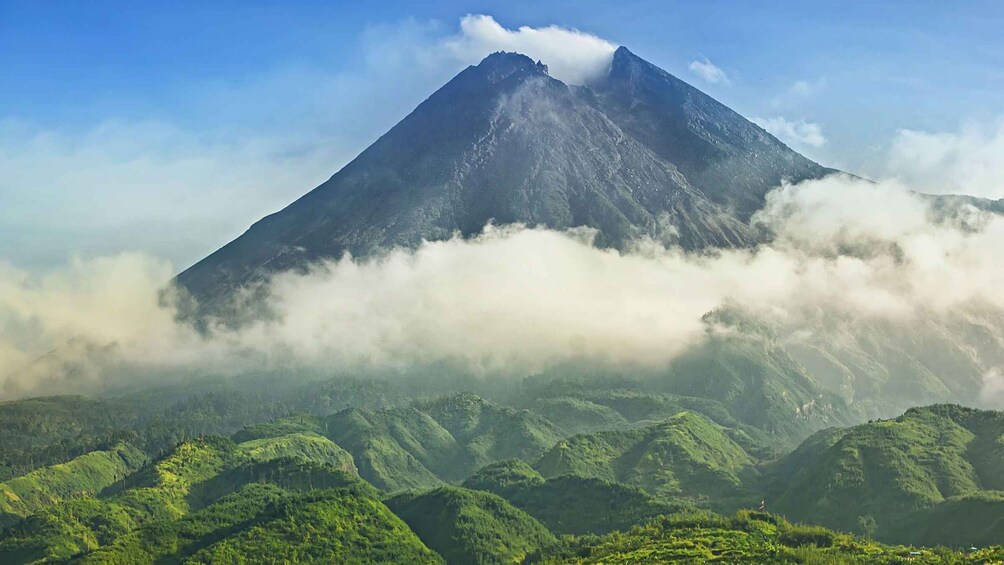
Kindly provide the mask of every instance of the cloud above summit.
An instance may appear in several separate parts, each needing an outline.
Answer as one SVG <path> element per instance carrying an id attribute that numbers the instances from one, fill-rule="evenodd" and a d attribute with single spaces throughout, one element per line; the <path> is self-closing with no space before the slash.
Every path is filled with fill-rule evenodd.
<path id="1" fill-rule="evenodd" d="M 521 26 L 516 29 L 507 29 L 489 15 L 467 15 L 460 21 L 460 33 L 445 42 L 446 49 L 457 58 L 473 64 L 495 51 L 516 51 L 548 65 L 550 75 L 569 84 L 582 85 L 606 72 L 616 48 L 614 44 L 600 37 L 574 29 L 553 25 L 542 27 Z"/>

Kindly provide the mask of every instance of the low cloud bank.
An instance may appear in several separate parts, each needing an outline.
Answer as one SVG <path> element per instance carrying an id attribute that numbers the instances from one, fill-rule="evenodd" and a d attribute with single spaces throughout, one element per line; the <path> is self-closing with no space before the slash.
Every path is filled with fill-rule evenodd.
<path id="1" fill-rule="evenodd" d="M 385 369 L 406 373 L 408 368 L 446 361 L 486 377 L 524 376 L 561 361 L 583 359 L 658 368 L 704 340 L 710 331 L 703 315 L 726 304 L 737 304 L 792 328 L 821 311 L 858 319 L 880 318 L 908 323 L 913 315 L 940 315 L 973 308 L 996 311 L 1004 308 L 1004 219 L 964 204 L 951 214 L 938 213 L 927 200 L 894 183 L 874 185 L 847 177 L 833 177 L 775 189 L 755 219 L 776 235 L 771 245 L 699 256 L 644 240 L 625 253 L 595 248 L 590 230 L 557 231 L 516 226 L 489 226 L 478 237 L 426 243 L 414 250 L 398 249 L 377 260 L 344 259 L 317 264 L 306 274 L 284 273 L 271 280 L 269 307 L 276 316 L 235 330 L 219 328 L 207 338 L 176 322 L 171 294 L 160 291 L 173 270 L 164 262 L 134 253 L 73 263 L 65 269 L 33 276 L 7 265 L 0 268 L 0 394 L 7 397 L 99 387 L 110 382 L 165 370 L 183 373 L 237 372 L 254 368 L 322 368 L 328 372 Z M 66 357 L 87 353 L 85 366 Z"/>

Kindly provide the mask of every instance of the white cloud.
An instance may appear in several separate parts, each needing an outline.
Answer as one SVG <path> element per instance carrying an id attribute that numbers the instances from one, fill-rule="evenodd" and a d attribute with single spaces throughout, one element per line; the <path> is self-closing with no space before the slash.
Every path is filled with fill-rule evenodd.
<path id="1" fill-rule="evenodd" d="M 525 376 L 562 361 L 581 360 L 626 367 L 659 368 L 708 336 L 703 316 L 720 305 L 737 304 L 795 327 L 820 312 L 846 320 L 885 319 L 906 323 L 921 312 L 945 317 L 980 302 L 983 313 L 1004 310 L 1004 247 L 1004 218 L 986 215 L 963 230 L 949 221 L 933 220 L 928 203 L 897 184 L 873 184 L 847 177 L 833 177 L 774 190 L 757 219 L 777 235 L 773 244 L 753 250 L 724 250 L 715 254 L 689 254 L 645 240 L 626 253 L 594 248 L 588 230 L 564 232 L 515 226 L 490 227 L 479 237 L 426 243 L 416 250 L 398 250 L 375 260 L 344 259 L 315 265 L 308 273 L 284 273 L 272 279 L 270 306 L 276 317 L 236 330 L 218 328 L 209 340 L 174 322 L 174 311 L 159 301 L 158 288 L 171 270 L 164 262 L 133 254 L 77 263 L 36 277 L 10 267 L 0 268 L 0 373 L 9 377 L 0 386 L 0 396 L 81 389 L 115 380 L 267 367 L 289 370 L 355 371 L 375 368 L 401 371 L 443 363 L 486 376 Z M 26 362 L 54 348 L 70 356 L 83 345 L 89 371 L 75 371 L 72 382 L 63 380 L 46 363 L 18 372 Z"/>
<path id="2" fill-rule="evenodd" d="M 817 148 L 823 146 L 827 141 L 824 135 L 820 124 L 809 122 L 803 120 L 795 121 L 790 121 L 781 116 L 768 118 L 753 118 L 752 121 L 782 141 L 796 149 L 807 147 Z"/>
<path id="3" fill-rule="evenodd" d="M 769 100 L 769 105 L 776 110 L 798 107 L 802 102 L 819 94 L 828 88 L 828 81 L 824 76 L 814 80 L 798 80 L 793 83 L 785 90 Z"/>
<path id="4" fill-rule="evenodd" d="M 616 48 L 614 44 L 597 36 L 576 30 L 552 25 L 538 28 L 522 26 L 515 30 L 506 29 L 489 15 L 467 15 L 461 21 L 460 35 L 445 42 L 446 49 L 459 59 L 472 64 L 478 62 L 490 53 L 498 51 L 515 51 L 541 61 L 548 66 L 550 75 L 569 84 L 582 85 L 606 72 Z"/>
<path id="5" fill-rule="evenodd" d="M 822 77 L 814 81 L 802 80 L 795 81 L 788 90 L 788 94 L 798 97 L 808 97 L 819 93 L 826 89 L 827 85 L 826 79 Z"/>
<path id="6" fill-rule="evenodd" d="M 1004 117 L 986 124 L 969 124 L 952 133 L 933 133 L 911 130 L 900 130 L 893 142 L 882 175 L 888 177 L 897 178 L 924 192 L 966 194 L 996 199 L 1004 197 Z"/>
<path id="7" fill-rule="evenodd" d="M 692 61 L 688 66 L 689 70 L 706 82 L 713 84 L 723 84 L 727 85 L 731 84 L 729 78 L 723 70 L 716 66 L 709 60 L 706 57 L 703 61 L 697 60 Z"/>

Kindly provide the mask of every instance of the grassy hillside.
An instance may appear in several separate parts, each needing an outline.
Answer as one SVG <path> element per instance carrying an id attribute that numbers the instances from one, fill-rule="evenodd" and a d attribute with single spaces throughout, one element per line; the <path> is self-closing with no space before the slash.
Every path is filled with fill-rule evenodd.
<path id="1" fill-rule="evenodd" d="M 675 562 L 700 563 L 809 563 L 886 564 L 913 563 L 950 564 L 999 562 L 1004 556 L 1004 551 L 998 548 L 967 554 L 941 549 L 917 549 L 908 547 L 883 545 L 818 527 L 794 525 L 775 515 L 743 511 L 729 518 L 708 513 L 663 517 L 624 533 L 617 532 L 601 537 L 585 537 L 569 541 L 560 547 L 535 556 L 531 562 L 549 564 L 640 564 Z"/>
<path id="2" fill-rule="evenodd" d="M 1004 514 L 1002 490 L 1004 482 L 1004 414 L 945 405 L 910 410 L 896 419 L 871 422 L 816 439 L 778 463 L 774 471 L 772 508 L 796 519 L 874 535 L 881 539 L 927 544 L 944 543 L 988 544 L 1001 542 L 999 516 Z"/>
<path id="3" fill-rule="evenodd" d="M 629 427 L 630 421 L 612 408 L 588 399 L 566 396 L 561 396 L 550 398 L 536 398 L 527 404 L 528 408 L 538 414 L 546 415 L 548 420 L 552 422 L 568 435 Z"/>
<path id="4" fill-rule="evenodd" d="M 617 530 L 625 530 L 634 525 L 646 522 L 658 516 L 679 512 L 689 507 L 685 505 L 667 502 L 654 498 L 638 488 L 594 478 L 564 475 L 546 480 L 524 462 L 517 460 L 506 460 L 485 467 L 462 484 L 467 488 L 487 491 L 498 495 L 535 518 L 556 534 L 580 535 L 589 533 L 602 534 Z"/>
<path id="5" fill-rule="evenodd" d="M 661 423 L 641 429 L 578 435 L 562 441 L 543 455 L 534 467 L 545 477 L 554 477 L 565 474 L 599 478 L 640 487 L 654 495 L 665 497 L 686 497 L 698 499 L 731 500 L 749 496 L 744 484 L 755 475 L 754 460 L 717 425 L 704 417 L 692 412 L 682 412 Z"/>
<path id="6" fill-rule="evenodd" d="M 547 529 L 533 518 L 494 494 L 454 487 L 441 487 L 430 491 L 419 493 L 403 493 L 385 501 L 389 508 L 406 522 L 425 544 L 443 556 L 450 565 L 500 564 L 521 562 L 526 555 L 555 543 L 556 539 Z"/>
<path id="7" fill-rule="evenodd" d="M 120 444 L 108 450 L 90 452 L 65 463 L 43 468 L 0 484 L 0 526 L 11 523 L 19 518 L 67 500 L 95 495 L 140 467 L 146 459 L 143 453 L 130 445 Z"/>

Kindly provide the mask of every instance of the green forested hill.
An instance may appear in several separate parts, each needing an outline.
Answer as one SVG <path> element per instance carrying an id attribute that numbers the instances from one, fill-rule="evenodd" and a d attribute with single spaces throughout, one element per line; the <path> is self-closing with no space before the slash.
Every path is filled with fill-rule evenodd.
<path id="1" fill-rule="evenodd" d="M 393 490 L 431 486 L 447 481 L 460 481 L 485 463 L 512 457 L 533 460 L 563 436 L 560 430 L 542 417 L 531 412 L 495 405 L 476 396 L 464 394 L 449 396 L 431 401 L 417 402 L 405 407 L 372 412 L 351 409 L 331 416 L 326 423 L 329 437 L 352 454 L 362 477 L 381 488 Z"/>
<path id="2" fill-rule="evenodd" d="M 1004 414 L 947 405 L 911 409 L 898 418 L 867 423 L 844 430 L 820 434 L 777 464 L 774 474 L 772 508 L 791 517 L 849 531 L 858 531 L 905 543 L 950 543 L 983 545 L 1004 542 L 1004 502 Z"/>
<path id="3" fill-rule="evenodd" d="M 673 503 L 650 496 L 639 488 L 595 478 L 566 475 L 546 479 L 521 460 L 506 460 L 485 467 L 463 483 L 465 487 L 495 493 L 535 518 L 557 534 L 601 534 L 616 530 L 624 530 L 662 515 L 674 514 L 690 508 L 687 504 Z"/>
<path id="4" fill-rule="evenodd" d="M 145 456 L 136 448 L 126 444 L 119 444 L 108 450 L 90 452 L 65 463 L 43 468 L 0 484 L 0 526 L 11 523 L 15 520 L 67 500 L 95 495 L 140 467 L 145 461 Z"/>
<path id="5" fill-rule="evenodd" d="M 402 493 L 386 501 L 387 506 L 405 521 L 426 545 L 439 553 L 451 564 L 464 565 L 519 563 L 529 554 L 557 543 L 554 535 L 535 519 L 494 494 L 455 487 L 441 487 L 422 493 Z"/>
<path id="6" fill-rule="evenodd" d="M 1004 543 L 1004 414 L 949 405 L 912 409 L 895 419 L 818 432 L 780 459 L 763 432 L 735 419 L 723 405 L 687 396 L 596 385 L 574 387 L 556 381 L 544 389 L 531 384 L 509 406 L 470 394 L 453 394 L 380 409 L 347 409 L 328 415 L 297 412 L 240 429 L 229 438 L 201 434 L 150 457 L 148 438 L 195 425 L 190 421 L 170 425 L 150 435 L 115 429 L 115 416 L 88 414 L 89 410 L 115 410 L 116 404 L 72 398 L 0 405 L 0 416 L 18 424 L 15 440 L 24 446 L 72 437 L 28 416 L 22 408 L 33 403 L 60 421 L 82 411 L 76 438 L 123 436 L 145 445 L 146 453 L 124 440 L 1 483 L 0 563 L 310 563 L 355 562 L 463 563 L 570 562 L 643 563 L 672 558 L 734 562 L 973 562 L 1002 557 L 995 548 L 970 554 L 887 546 L 823 528 L 850 531 L 890 543 L 985 547 Z M 728 519 L 698 507 L 726 512 L 757 506 L 763 495 L 770 511 L 816 526 L 794 526 L 776 515 L 745 511 Z M 178 412 L 212 422 L 203 409 Z M 612 428 L 569 436 L 570 431 L 608 425 Z M 62 453 L 88 445 L 72 439 Z M 200 400 L 187 406 L 212 406 Z"/>
<path id="7" fill-rule="evenodd" d="M 594 433 L 574 436 L 558 443 L 540 458 L 535 467 L 545 478 L 568 474 L 606 479 L 640 487 L 652 494 L 665 497 L 684 497 L 731 501 L 750 496 L 744 485 L 756 472 L 754 459 L 729 437 L 722 428 L 704 417 L 692 412 L 682 412 L 661 423 L 640 429 Z"/>
<path id="8" fill-rule="evenodd" d="M 141 528 L 164 528 L 238 490 L 245 484 L 264 482 L 295 490 L 338 487 L 362 483 L 346 472 L 346 454 L 328 440 L 315 436 L 296 434 L 267 440 L 255 440 L 241 444 L 222 438 L 207 437 L 183 443 L 164 457 L 143 467 L 100 492 L 61 504 L 49 504 L 28 518 L 11 526 L 0 540 L 0 563 L 29 563 L 43 558 L 58 561 L 117 543 L 120 539 Z"/>
<path id="9" fill-rule="evenodd" d="M 890 564 L 913 563 L 944 564 L 967 563 L 997 563 L 1004 557 L 1004 551 L 999 548 L 982 550 L 966 554 L 945 549 L 921 549 L 899 546 L 887 546 L 813 526 L 794 525 L 775 515 L 743 510 L 730 518 L 707 513 L 679 515 L 661 518 L 623 533 L 617 532 L 601 537 L 587 537 L 572 541 L 535 557 L 534 563 L 557 564 L 642 564 L 675 562 L 694 563 L 792 563 Z"/>
<path id="10" fill-rule="evenodd" d="M 186 564 L 238 563 L 243 564 L 329 563 L 441 563 L 442 559 L 424 545 L 407 526 L 378 500 L 360 495 L 355 491 L 336 490 L 315 491 L 289 497 L 268 507 L 253 523 L 211 544 L 185 559 Z"/>

